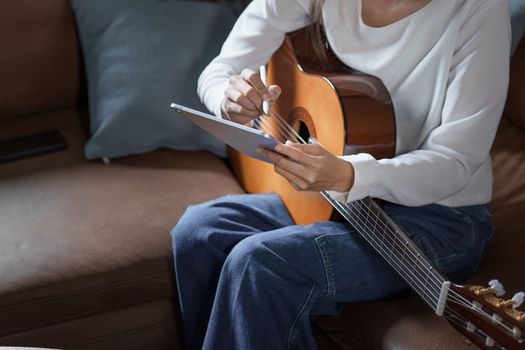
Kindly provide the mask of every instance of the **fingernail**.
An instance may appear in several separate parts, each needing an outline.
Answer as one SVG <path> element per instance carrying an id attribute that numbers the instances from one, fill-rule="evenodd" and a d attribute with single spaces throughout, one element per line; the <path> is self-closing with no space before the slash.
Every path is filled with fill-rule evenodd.
<path id="1" fill-rule="evenodd" d="M 289 145 L 293 143 L 289 140 L 288 140 L 284 143 L 287 145 Z"/>
<path id="2" fill-rule="evenodd" d="M 277 145 L 275 148 L 276 151 L 280 152 L 284 151 L 284 149 L 282 145 Z"/>

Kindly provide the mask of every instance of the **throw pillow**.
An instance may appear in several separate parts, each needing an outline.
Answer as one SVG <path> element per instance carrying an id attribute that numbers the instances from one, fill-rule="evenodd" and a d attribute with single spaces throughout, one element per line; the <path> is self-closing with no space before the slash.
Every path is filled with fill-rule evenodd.
<path id="1" fill-rule="evenodd" d="M 85 154 L 88 159 L 117 157 L 147 152 L 162 147 L 184 150 L 209 150 L 221 156 L 226 154 L 225 145 L 218 140 L 176 114 L 169 106 L 172 101 L 205 111 L 196 94 L 196 85 L 199 74 L 218 53 L 237 17 L 237 12 L 233 4 L 174 0 L 71 0 L 77 23 L 87 74 L 91 137 L 85 147 Z"/>

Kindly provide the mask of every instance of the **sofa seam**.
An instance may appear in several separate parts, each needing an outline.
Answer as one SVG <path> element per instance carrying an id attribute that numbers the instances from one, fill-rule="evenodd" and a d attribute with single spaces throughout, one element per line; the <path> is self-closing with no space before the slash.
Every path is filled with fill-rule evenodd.
<path id="1" fill-rule="evenodd" d="M 93 344 L 101 340 L 106 340 L 120 338 L 126 336 L 140 333 L 145 330 L 151 330 L 159 328 L 164 324 L 166 324 L 176 319 L 174 318 L 170 318 L 170 319 L 154 323 L 150 325 L 141 327 L 126 331 L 118 332 L 114 334 L 110 335 L 96 337 L 89 340 L 83 341 L 79 341 L 62 344 L 61 343 L 60 347 L 66 348 L 72 348 L 76 346 L 81 346 Z"/>
<path id="2" fill-rule="evenodd" d="M 119 310 L 119 309 L 141 304 L 165 299 L 167 297 L 171 300 L 170 295 L 160 295 L 155 298 L 147 298 L 126 303 L 118 304 L 119 308 L 109 307 L 104 307 L 96 309 L 92 309 L 86 312 L 76 314 L 68 317 L 68 316 L 49 322 L 49 320 L 38 322 L 36 322 L 29 326 L 23 327 L 18 328 L 0 335 L 3 337 L 18 334 L 16 333 L 26 332 L 43 327 L 46 327 L 76 320 L 80 320 L 86 317 L 112 311 Z"/>
<path id="3" fill-rule="evenodd" d="M 0 307 L 0 312 L 4 311 L 8 311 L 24 305 L 28 306 L 46 302 L 54 300 L 61 299 L 64 297 L 77 296 L 79 295 L 96 291 L 102 291 L 107 290 L 116 289 L 120 287 L 132 284 L 135 282 L 142 282 L 157 279 L 166 275 L 171 277 L 171 273 L 169 271 L 161 273 L 151 276 L 147 276 L 140 278 L 135 278 L 113 283 L 108 285 L 101 285 L 89 288 L 82 289 L 71 292 L 68 292 L 41 298 Z"/>
<path id="4" fill-rule="evenodd" d="M 170 318 L 170 319 L 154 323 L 150 325 L 137 328 L 131 330 L 118 332 L 114 334 L 110 335 L 95 337 L 89 340 L 83 341 L 79 341 L 61 344 L 60 345 L 61 348 L 73 348 L 77 346 L 81 346 L 93 344 L 101 340 L 107 340 L 119 338 L 135 334 L 139 334 L 145 330 L 151 330 L 159 328 L 164 324 L 166 324 L 176 319 L 174 318 Z"/>

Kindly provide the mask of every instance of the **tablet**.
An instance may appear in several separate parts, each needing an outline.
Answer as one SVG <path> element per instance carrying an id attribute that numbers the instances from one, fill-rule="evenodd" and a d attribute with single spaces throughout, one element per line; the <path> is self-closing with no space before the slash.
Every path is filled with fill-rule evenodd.
<path id="1" fill-rule="evenodd" d="M 255 151 L 259 147 L 266 148 L 271 150 L 279 143 L 260 130 L 227 120 L 174 103 L 170 106 L 183 117 L 216 137 L 238 151 L 254 158 L 267 162 L 272 162 L 268 159 Z"/>

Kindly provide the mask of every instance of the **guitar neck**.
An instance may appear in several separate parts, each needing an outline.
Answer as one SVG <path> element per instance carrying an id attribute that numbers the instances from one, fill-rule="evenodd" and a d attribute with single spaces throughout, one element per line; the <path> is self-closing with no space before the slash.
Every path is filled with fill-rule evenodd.
<path id="1" fill-rule="evenodd" d="M 325 192 L 320 192 L 332 205 L 358 232 L 398 273 L 421 298 L 436 312 L 440 309 L 439 302 L 443 284 L 446 280 L 437 270 L 423 253 L 410 239 L 384 212 L 375 201 L 369 197 L 349 203 L 343 203 L 335 201 Z"/>

